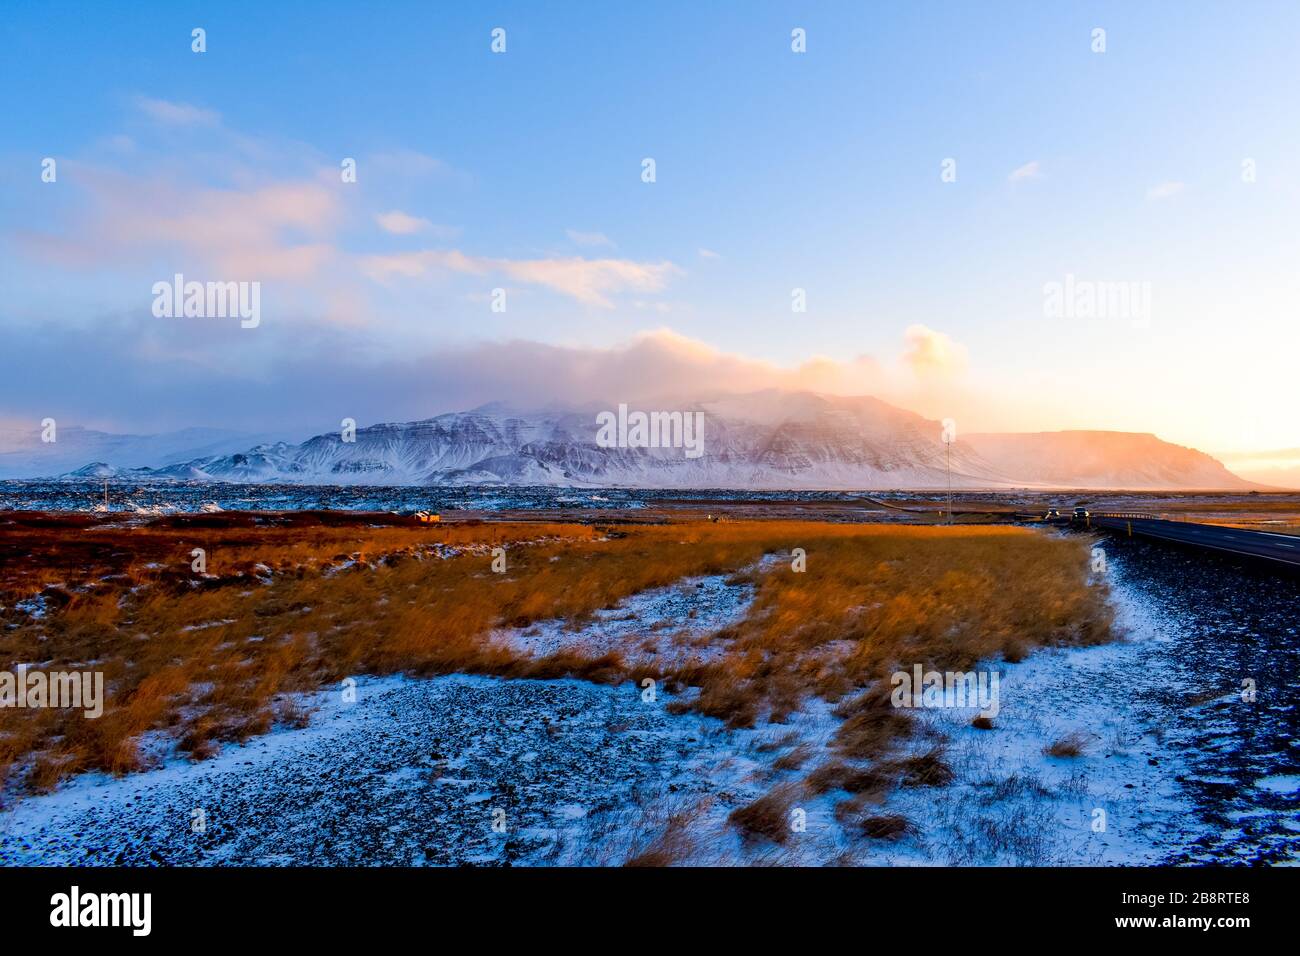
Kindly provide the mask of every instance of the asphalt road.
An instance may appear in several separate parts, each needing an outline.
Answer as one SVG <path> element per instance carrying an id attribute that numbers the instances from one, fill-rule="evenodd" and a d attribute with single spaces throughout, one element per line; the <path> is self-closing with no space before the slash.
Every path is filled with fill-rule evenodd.
<path id="1" fill-rule="evenodd" d="M 1296 536 L 1254 531 L 1188 522 L 1181 522 L 1150 518 L 1107 517 L 1093 514 L 1090 520 L 1091 526 L 1119 532 L 1147 537 L 1278 562 L 1300 568 L 1300 536 Z"/>

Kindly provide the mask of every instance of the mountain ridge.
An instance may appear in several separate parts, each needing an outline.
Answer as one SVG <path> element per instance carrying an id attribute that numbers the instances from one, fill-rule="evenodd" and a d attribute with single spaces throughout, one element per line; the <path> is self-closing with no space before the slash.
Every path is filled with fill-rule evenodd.
<path id="1" fill-rule="evenodd" d="M 948 454 L 941 423 L 870 396 L 846 397 L 767 390 L 679 403 L 670 412 L 701 417 L 703 441 L 700 457 L 688 457 L 682 447 L 612 447 L 598 440 L 597 413 L 616 410 L 595 404 L 530 411 L 495 402 L 408 422 L 387 422 L 356 429 L 354 442 L 335 432 L 316 435 L 300 443 L 281 441 L 256 443 L 240 451 L 206 455 L 144 467 L 121 468 L 102 459 L 60 476 L 66 478 L 122 476 L 134 479 L 377 485 L 544 485 L 581 487 L 726 488 L 757 490 L 847 490 L 932 489 L 946 487 Z M 1163 441 L 1152 434 L 1096 430 L 1071 430 L 1054 432 L 960 434 L 951 446 L 952 486 L 967 489 L 1027 488 L 1241 490 L 1257 489 L 1206 453 Z"/>

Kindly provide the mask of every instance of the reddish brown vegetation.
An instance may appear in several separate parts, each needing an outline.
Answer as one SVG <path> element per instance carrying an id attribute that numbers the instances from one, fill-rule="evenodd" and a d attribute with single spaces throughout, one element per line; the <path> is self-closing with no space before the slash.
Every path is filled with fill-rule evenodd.
<path id="1" fill-rule="evenodd" d="M 880 680 L 903 663 L 958 669 L 1035 644 L 1105 640 L 1110 620 L 1097 589 L 1087 587 L 1083 546 L 1005 527 L 934 528 L 776 521 L 600 526 L 539 522 L 419 524 L 385 515 L 192 515 L 114 527 L 82 516 L 9 515 L 0 527 L 0 662 L 27 662 L 51 669 L 95 668 L 105 673 L 109 700 L 99 721 L 59 710 L 0 710 L 0 776 L 19 765 L 28 786 L 45 789 L 66 775 L 93 768 L 122 773 L 140 767 L 139 739 L 146 730 L 167 730 L 196 758 L 210 754 L 219 741 L 243 740 L 281 722 L 304 721 L 284 694 L 323 687 L 355 674 L 472 672 L 513 677 L 577 676 L 607 682 L 653 676 L 673 691 L 696 686 L 698 698 L 674 703 L 740 726 L 785 719 L 810 693 L 837 702 L 844 721 L 834 748 L 847 761 L 880 756 L 909 731 L 908 719 L 890 706 Z M 722 660 L 670 670 L 628 666 L 616 652 L 592 658 L 573 651 L 532 659 L 491 638 L 493 630 L 557 617 L 579 620 L 634 593 L 696 574 L 743 573 L 755 580 L 757 597 L 749 617 L 728 631 L 729 650 Z M 795 574 L 786 562 L 762 576 L 748 571 L 763 554 L 805 548 L 809 570 Z M 16 602 L 44 592 L 48 614 L 37 620 L 14 608 Z M 825 771 L 825 786 L 865 786 L 866 781 Z M 508 572 L 493 574 L 491 548 L 506 547 Z M 190 570 L 193 548 L 207 551 L 207 577 Z M 737 824 L 762 833 L 761 808 Z M 910 775 L 925 784 L 938 770 L 917 767 Z M 808 759 L 803 751 L 782 758 L 792 768 Z"/>

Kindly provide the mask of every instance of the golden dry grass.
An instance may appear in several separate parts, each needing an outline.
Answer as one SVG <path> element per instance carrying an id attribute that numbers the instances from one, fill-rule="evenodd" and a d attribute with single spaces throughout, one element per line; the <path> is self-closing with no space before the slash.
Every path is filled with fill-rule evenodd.
<path id="1" fill-rule="evenodd" d="M 1034 645 L 1098 643 L 1110 637 L 1111 615 L 1100 591 L 1087 585 L 1087 564 L 1081 544 L 1005 527 L 940 528 L 867 525 L 786 527 L 787 542 L 808 551 L 807 572 L 795 573 L 786 565 L 760 579 L 753 612 L 735 631 L 726 661 L 690 672 L 688 682 L 703 689 L 696 708 L 738 726 L 750 726 L 761 713 L 782 719 L 809 690 L 831 701 L 917 663 L 929 668 L 962 670 L 985 658 L 1019 660 Z M 854 751 L 872 751 L 902 731 L 905 718 L 888 706 L 888 695 L 870 694 L 844 704 L 845 741 Z"/>
<path id="2" fill-rule="evenodd" d="M 140 767 L 139 738 L 147 731 L 168 730 L 196 757 L 207 756 L 217 743 L 261 734 L 278 722 L 302 723 L 285 693 L 321 688 L 354 674 L 471 672 L 516 677 L 576 676 L 610 682 L 652 675 L 674 689 L 699 688 L 699 695 L 676 703 L 745 727 L 761 718 L 780 722 L 811 693 L 839 703 L 844 723 L 834 746 L 847 760 L 879 755 L 908 730 L 908 722 L 879 691 L 880 680 L 903 664 L 962 669 L 985 657 L 1016 657 L 1037 644 L 1105 640 L 1110 616 L 1098 589 L 1088 587 L 1084 545 L 1002 526 L 941 528 L 772 521 L 605 526 L 537 522 L 412 525 L 365 518 L 257 522 L 245 515 L 209 521 L 193 516 L 124 529 L 33 518 L 0 526 L 0 624 L 0 661 L 38 663 L 42 668 L 103 670 L 109 695 L 102 719 L 56 710 L 0 710 L 0 779 L 17 769 L 21 785 L 40 790 L 87 768 L 123 773 Z M 492 630 L 552 618 L 579 619 L 645 589 L 668 585 L 688 575 L 749 573 L 757 588 L 750 615 L 727 633 L 728 651 L 721 660 L 660 671 L 650 665 L 628 666 L 616 652 L 592 658 L 573 651 L 532 659 L 490 638 Z M 762 576 L 750 570 L 763 554 L 806 550 L 808 571 L 796 574 L 786 561 Z M 13 610 L 13 603 L 45 589 L 50 612 L 39 621 Z M 192 573 L 190 551 L 206 548 L 208 578 Z M 506 547 L 507 573 L 492 573 L 492 547 Z"/>
<path id="3" fill-rule="evenodd" d="M 1049 756 L 1058 757 L 1078 757 L 1084 753 L 1087 742 L 1086 735 L 1076 731 L 1061 737 L 1044 748 L 1043 753 Z"/>

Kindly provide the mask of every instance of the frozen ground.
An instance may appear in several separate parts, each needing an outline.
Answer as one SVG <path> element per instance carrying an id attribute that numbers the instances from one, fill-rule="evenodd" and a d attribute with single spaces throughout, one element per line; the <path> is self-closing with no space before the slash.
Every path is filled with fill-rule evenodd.
<path id="1" fill-rule="evenodd" d="M 667 714 L 668 697 L 628 684 L 614 688 L 575 681 L 514 681 L 456 676 L 431 679 L 361 679 L 356 703 L 346 704 L 340 691 L 323 692 L 302 702 L 315 713 L 306 730 L 280 729 L 197 765 L 173 756 L 158 770 L 116 779 L 100 774 L 83 775 L 52 795 L 25 799 L 0 817 L 0 863 L 74 864 L 510 864 L 622 862 L 649 845 L 674 814 L 688 810 L 694 826 L 714 833 L 708 847 L 714 860 L 739 850 L 739 839 L 725 831 L 725 814 L 762 793 L 763 768 L 777 752 L 757 749 L 766 739 L 761 732 L 730 734 L 717 720 Z M 721 575 L 697 578 L 635 596 L 581 629 L 565 630 L 558 621 L 500 638 L 522 640 L 539 655 L 569 645 L 593 651 L 644 644 L 637 631 L 664 638 L 667 652 L 740 619 L 752 598 L 753 587 Z M 196 811 L 202 811 L 203 831 L 193 832 Z"/>
<path id="2" fill-rule="evenodd" d="M 1005 670 L 1001 712 L 994 731 L 976 731 L 952 712 L 931 712 L 947 736 L 958 779 L 933 805 L 914 810 L 930 817 L 930 859 L 988 863 L 991 849 L 1005 862 L 1118 863 L 1300 863 L 1300 713 L 1300 579 L 1231 559 L 1113 535 L 1100 541 L 1109 555 L 1107 576 L 1126 640 L 1099 648 L 1041 652 Z M 1042 754 L 1042 745 L 1075 733 L 1083 743 L 1082 757 L 1056 758 Z M 1097 810 L 1105 811 L 1105 831 L 1093 830 Z"/>
<path id="3" fill-rule="evenodd" d="M 1189 772 L 1185 755 L 1167 742 L 1166 716 L 1149 691 L 1170 678 L 1163 665 L 1172 638 L 1144 601 L 1134 599 L 1121 568 L 1111 565 L 1110 576 L 1123 640 L 1095 648 L 1042 650 L 1019 664 L 991 664 L 1001 671 L 1000 710 L 990 731 L 973 727 L 977 708 L 922 711 L 927 727 L 945 741 L 955 780 L 948 787 L 897 792 L 887 808 L 921 823 L 915 840 L 888 857 L 890 862 L 1034 865 L 1147 865 L 1161 863 L 1171 852 L 1212 831 L 1180 780 Z M 1068 737 L 1082 745 L 1079 756 L 1050 756 L 1044 748 Z"/>
<path id="4" fill-rule="evenodd" d="M 890 840 L 848 834 L 834 816 L 842 791 L 791 801 L 806 817 L 806 828 L 779 843 L 746 841 L 727 822 L 728 813 L 785 784 L 794 785 L 820 763 L 839 723 L 826 703 L 811 700 L 788 723 L 735 732 L 708 718 L 667 713 L 667 694 L 646 700 L 640 687 L 473 677 L 360 679 L 355 704 L 333 689 L 304 701 L 314 711 L 309 728 L 279 730 L 197 764 L 172 756 L 157 770 L 116 779 L 91 774 L 0 814 L 0 864 L 476 864 L 620 863 L 644 853 L 693 863 L 1020 864 L 1128 864 L 1253 860 L 1293 863 L 1298 847 L 1294 585 L 1144 543 L 1113 542 L 1109 576 L 1127 639 L 1099 648 L 1039 652 L 1018 665 L 1001 663 L 1000 712 L 991 731 L 970 726 L 973 710 L 923 711 L 917 753 L 943 741 L 955 779 L 944 787 L 896 787 L 870 811 L 906 818 L 910 830 Z M 707 653 L 708 637 L 743 615 L 753 594 L 749 585 L 712 575 L 640 594 L 576 629 L 553 623 L 500 635 L 540 654 L 571 646 L 650 654 Z M 1074 734 L 1082 744 L 1078 757 L 1050 757 L 1043 747 Z M 1243 674 L 1258 681 L 1258 702 L 1248 706 L 1239 697 Z"/>
<path id="5" fill-rule="evenodd" d="M 362 678 L 353 704 L 339 691 L 322 692 L 300 702 L 314 714 L 307 730 L 281 729 L 198 764 L 173 755 L 159 769 L 118 779 L 101 774 L 82 775 L 52 795 L 28 798 L 0 816 L 0 864 L 306 864 L 466 864 L 622 863 L 653 846 L 666 828 L 683 828 L 684 851 L 705 862 L 739 863 L 762 855 L 725 824 L 728 813 L 765 793 L 773 775 L 771 763 L 801 741 L 823 746 L 836 725 L 827 706 L 817 701 L 780 728 L 732 732 L 713 719 L 667 713 L 670 697 L 627 684 L 614 688 L 577 681 L 505 680 L 460 675 L 430 679 Z M 593 651 L 637 640 L 635 622 L 655 634 L 708 634 L 741 617 L 753 596 L 752 586 L 709 575 L 637 595 L 586 628 L 565 631 L 553 622 L 529 637 L 538 653 L 576 644 Z M 810 861 L 834 850 L 828 805 L 808 811 L 820 834 L 803 842 Z M 200 810 L 204 828 L 193 829 Z"/>
<path id="6" fill-rule="evenodd" d="M 715 786 L 693 770 L 714 745 L 716 721 L 668 716 L 661 703 L 647 704 L 630 684 L 618 689 L 575 681 L 512 681 L 459 675 L 425 680 L 394 678 L 358 682 L 356 703 L 345 704 L 339 690 L 321 694 L 309 729 L 279 730 L 199 764 L 171 760 L 163 769 L 118 779 L 86 775 L 53 795 L 24 801 L 4 818 L 0 841 L 0 863 L 81 864 L 305 864 L 310 865 L 533 864 L 566 859 L 575 840 L 585 854 L 618 853 L 628 833 L 604 846 L 592 827 L 611 814 L 623 825 L 637 822 L 629 808 Z M 204 832 L 194 832 L 197 811 L 203 811 Z"/>
<path id="7" fill-rule="evenodd" d="M 1134 675 L 1134 691 L 1162 728 L 1164 752 L 1178 756 L 1185 769 L 1180 782 L 1207 827 L 1194 840 L 1171 851 L 1168 863 L 1253 863 L 1296 864 L 1300 859 L 1300 699 L 1300 578 L 1221 556 L 1112 535 L 1104 541 L 1109 554 L 1118 561 L 1132 599 L 1148 609 L 1155 630 L 1165 639 L 1136 663 L 1143 669 Z"/>
<path id="8" fill-rule="evenodd" d="M 725 651 L 725 628 L 743 620 L 754 597 L 754 585 L 731 574 L 687 577 L 669 586 L 640 592 L 613 608 L 597 610 L 587 622 L 578 627 L 561 620 L 542 621 L 528 628 L 503 630 L 493 636 L 532 656 L 542 656 L 562 650 L 579 650 L 594 658 L 616 649 L 629 661 L 639 663 L 654 661 L 677 665 L 688 659 L 710 661 Z M 766 555 L 751 571 L 766 572 L 789 555 Z"/>

